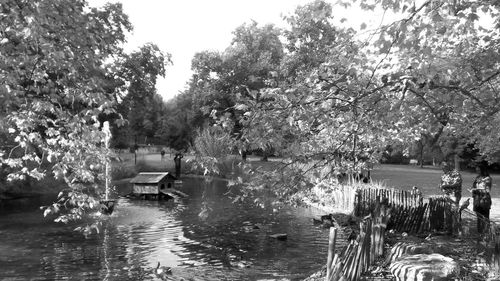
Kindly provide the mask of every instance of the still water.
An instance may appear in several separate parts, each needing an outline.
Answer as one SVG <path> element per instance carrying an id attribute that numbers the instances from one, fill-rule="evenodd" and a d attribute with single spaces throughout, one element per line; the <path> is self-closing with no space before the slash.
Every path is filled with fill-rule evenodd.
<path id="1" fill-rule="evenodd" d="M 99 233 L 86 236 L 73 230 L 77 225 L 65 225 L 52 222 L 50 218 L 44 218 L 38 206 L 49 203 L 46 199 L 40 198 L 21 201 L 15 200 L 0 206 L 0 280 L 158 280 L 153 271 L 159 261 L 162 266 L 172 267 L 171 280 L 300 280 L 325 265 L 328 240 L 328 230 L 312 225 L 311 218 L 321 214 L 316 209 L 284 207 L 278 210 L 268 203 L 262 208 L 249 203 L 232 203 L 224 181 L 215 180 L 210 182 L 194 179 L 184 179 L 183 186 L 178 188 L 188 194 L 189 198 L 165 202 L 119 199 L 113 215 L 105 218 Z M 282 242 L 268 237 L 274 233 L 288 233 L 288 240 Z M 208 207 L 208 218 L 199 218 L 203 206 Z M 122 194 L 128 191 L 129 186 L 118 189 Z"/>

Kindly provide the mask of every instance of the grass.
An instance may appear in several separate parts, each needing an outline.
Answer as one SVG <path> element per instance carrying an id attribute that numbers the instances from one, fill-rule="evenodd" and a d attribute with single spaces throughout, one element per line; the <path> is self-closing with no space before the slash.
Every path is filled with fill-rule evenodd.
<path id="1" fill-rule="evenodd" d="M 409 190 L 411 187 L 416 186 L 422 191 L 425 196 L 442 194 L 441 190 L 438 188 L 442 172 L 440 169 L 433 166 L 421 168 L 417 166 L 401 165 L 378 165 L 372 172 L 372 181 L 379 182 L 386 186 L 400 189 Z M 468 171 L 461 171 L 463 182 L 463 196 L 468 198 L 469 194 L 467 189 L 471 187 L 476 174 Z M 498 190 L 498 184 L 500 181 L 500 174 L 492 174 L 493 183 L 492 192 L 492 197 L 500 197 L 500 190 Z"/>
<path id="2" fill-rule="evenodd" d="M 441 194 L 441 190 L 438 187 L 442 172 L 438 167 L 428 166 L 421 168 L 419 166 L 386 164 L 376 165 L 372 173 L 372 179 L 376 184 L 401 189 L 408 190 L 415 186 L 419 187 L 426 196 Z M 154 154 L 137 154 L 137 170 L 144 171 L 148 169 L 152 171 L 164 171 L 175 172 L 175 167 L 173 159 L 173 155 L 166 154 L 162 161 L 160 153 Z M 254 167 L 260 167 L 265 170 L 269 170 L 276 166 L 277 159 L 270 158 L 268 162 L 260 161 L 259 157 L 253 156 L 248 156 L 247 161 Z M 122 169 L 129 167 L 134 168 L 134 153 L 126 153 L 119 155 L 123 162 L 114 164 Z M 471 187 L 473 181 L 477 174 L 467 171 L 461 171 L 463 182 L 463 189 L 465 194 L 467 188 Z M 500 197 L 500 191 L 497 184 L 500 183 L 500 174 L 492 174 L 493 182 L 492 197 Z M 190 165 L 185 162 L 193 156 L 186 155 L 182 160 L 182 172 L 185 173 L 189 171 Z M 113 178 L 115 179 L 124 178 L 123 177 Z"/>

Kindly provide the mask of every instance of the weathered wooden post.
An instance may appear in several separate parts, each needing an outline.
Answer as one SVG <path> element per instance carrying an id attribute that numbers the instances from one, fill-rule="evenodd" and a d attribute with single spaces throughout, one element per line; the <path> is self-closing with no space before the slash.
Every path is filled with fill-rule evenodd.
<path id="1" fill-rule="evenodd" d="M 355 216 L 360 216 L 361 214 L 361 202 L 362 198 L 361 193 L 362 195 L 362 191 L 361 189 L 357 189 L 355 192 L 355 204 L 354 208 Z"/>
<path id="2" fill-rule="evenodd" d="M 332 270 L 333 268 L 332 263 L 334 259 L 335 253 L 335 247 L 337 235 L 337 229 L 334 227 L 330 227 L 329 240 L 328 250 L 327 265 L 327 279 L 325 280 L 330 280 L 330 279 L 332 275 Z"/>

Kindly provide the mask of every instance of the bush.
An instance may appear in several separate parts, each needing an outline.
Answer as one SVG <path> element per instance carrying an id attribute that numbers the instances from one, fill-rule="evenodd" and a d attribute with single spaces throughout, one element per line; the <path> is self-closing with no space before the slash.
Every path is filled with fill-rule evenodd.
<path id="1" fill-rule="evenodd" d="M 132 166 L 128 166 L 124 164 L 120 163 L 114 163 L 112 166 L 111 173 L 111 177 L 113 180 L 117 180 L 126 178 L 130 178 L 134 177 L 137 173 L 136 167 Z"/>
<path id="2" fill-rule="evenodd" d="M 195 154 L 195 158 L 192 162 L 192 169 L 203 174 L 211 174 L 225 177 L 232 173 L 233 173 L 234 163 L 234 159 L 231 159 L 230 155 L 234 147 L 234 143 L 229 132 L 218 126 L 208 127 L 198 131 L 192 149 Z"/>

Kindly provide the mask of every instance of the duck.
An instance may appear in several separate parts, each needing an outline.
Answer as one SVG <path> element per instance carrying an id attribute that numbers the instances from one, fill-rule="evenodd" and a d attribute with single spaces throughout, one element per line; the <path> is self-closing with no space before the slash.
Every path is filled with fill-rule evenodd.
<path id="1" fill-rule="evenodd" d="M 171 268 L 166 266 L 160 266 L 160 262 L 158 262 L 157 266 L 154 272 L 157 276 L 163 279 L 168 275 L 172 274 Z"/>
<path id="2" fill-rule="evenodd" d="M 322 224 L 323 223 L 321 219 L 312 218 L 313 224 L 318 225 L 318 224 Z"/>

